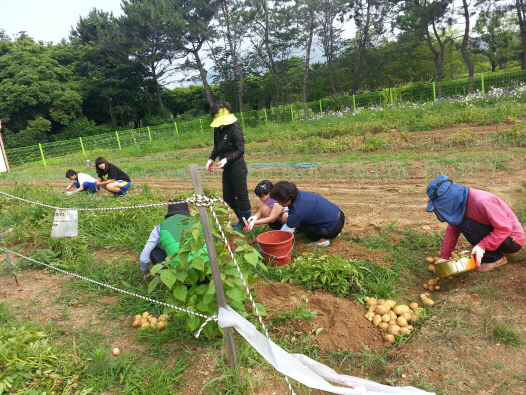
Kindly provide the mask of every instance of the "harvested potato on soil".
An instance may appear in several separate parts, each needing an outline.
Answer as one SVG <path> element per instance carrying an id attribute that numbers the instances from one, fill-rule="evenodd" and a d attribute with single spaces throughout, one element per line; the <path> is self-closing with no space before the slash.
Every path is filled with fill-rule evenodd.
<path id="1" fill-rule="evenodd" d="M 398 305 L 393 308 L 393 310 L 397 315 L 401 315 L 401 314 L 410 312 L 409 306 L 401 304 L 403 305 Z"/>
<path id="2" fill-rule="evenodd" d="M 427 257 L 426 260 L 427 263 L 434 263 L 434 258 L 430 257 Z"/>
<path id="3" fill-rule="evenodd" d="M 411 333 L 409 329 L 406 327 L 402 327 L 400 330 L 400 334 L 403 335 L 407 335 Z"/>
<path id="4" fill-rule="evenodd" d="M 400 326 L 396 325 L 392 325 L 387 328 L 388 334 L 395 335 L 399 335 L 400 333 Z"/>
<path id="5" fill-rule="evenodd" d="M 401 316 L 397 318 L 397 325 L 401 327 L 406 327 L 408 324 L 407 320 L 403 317 Z"/>
<path id="6" fill-rule="evenodd" d="M 164 330 L 167 326 L 167 322 L 165 321 L 162 321 L 158 322 L 157 326 L 159 330 Z"/>
<path id="7" fill-rule="evenodd" d="M 410 309 L 414 311 L 415 309 L 419 307 L 418 303 L 414 302 L 413 302 L 409 303 L 409 305 Z"/>
<path id="8" fill-rule="evenodd" d="M 428 306 L 432 306 L 436 303 L 434 301 L 429 298 L 426 294 L 421 294 L 420 296 L 422 300 L 423 303 Z"/>
<path id="9" fill-rule="evenodd" d="M 373 323 L 376 327 L 377 326 L 382 322 L 382 316 L 381 316 L 377 314 L 373 318 Z"/>
<path id="10" fill-rule="evenodd" d="M 375 313 L 379 315 L 383 315 L 388 313 L 389 309 L 385 306 L 383 304 L 381 305 L 377 305 L 376 310 L 375 308 Z"/>
<path id="11" fill-rule="evenodd" d="M 377 303 L 377 302 L 376 298 L 371 298 L 373 297 L 369 298 L 365 301 L 368 306 L 376 305 Z"/>
<path id="12" fill-rule="evenodd" d="M 379 328 L 383 330 L 387 330 L 389 326 L 389 324 L 385 322 L 383 322 L 379 324 Z"/>
<path id="13" fill-rule="evenodd" d="M 396 339 L 394 335 L 390 334 L 388 334 L 384 336 L 384 340 L 390 343 L 394 343 Z"/>
<path id="14" fill-rule="evenodd" d="M 428 266 L 428 270 L 431 272 L 436 273 L 436 269 L 433 263 L 432 265 L 430 265 Z"/>
<path id="15" fill-rule="evenodd" d="M 441 287 L 440 289 L 440 285 L 439 287 L 438 285 L 434 287 L 434 291 L 440 291 Z"/>
<path id="16" fill-rule="evenodd" d="M 391 320 L 391 316 L 388 314 L 384 314 L 382 317 L 382 321 L 387 323 L 388 322 Z"/>
<path id="17" fill-rule="evenodd" d="M 117 348 L 113 348 L 112 352 L 114 356 L 116 356 L 120 354 L 120 350 Z"/>

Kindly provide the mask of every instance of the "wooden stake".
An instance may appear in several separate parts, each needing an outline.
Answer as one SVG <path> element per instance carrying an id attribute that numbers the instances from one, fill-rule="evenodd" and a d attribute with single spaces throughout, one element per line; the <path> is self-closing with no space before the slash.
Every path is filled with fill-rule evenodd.
<path id="1" fill-rule="evenodd" d="M 198 207 L 199 213 L 208 254 L 217 297 L 217 300 L 220 307 L 226 308 L 226 300 L 225 296 L 215 249 L 215 246 L 207 209 L 206 207 Z M 232 331 L 231 327 L 224 328 L 224 333 L 230 365 L 233 374 L 235 375 L 235 372 L 237 364 L 237 355 Z M 195 195 L 204 195 L 199 169 L 197 164 L 191 164 L 189 168 Z"/>
<path id="2" fill-rule="evenodd" d="M 3 157 L 6 165 L 7 171 L 10 172 L 9 164 L 8 162 L 6 153 L 4 147 L 2 138 L 0 132 L 0 145 L 2 152 Z"/>

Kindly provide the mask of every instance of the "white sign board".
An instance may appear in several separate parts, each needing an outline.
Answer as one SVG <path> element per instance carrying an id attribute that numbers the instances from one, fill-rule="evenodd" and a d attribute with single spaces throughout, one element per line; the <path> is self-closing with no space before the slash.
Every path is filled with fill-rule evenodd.
<path id="1" fill-rule="evenodd" d="M 55 214 L 53 225 L 52 227 L 51 238 L 72 237 L 78 237 L 78 210 L 64 210 L 56 209 Z"/>

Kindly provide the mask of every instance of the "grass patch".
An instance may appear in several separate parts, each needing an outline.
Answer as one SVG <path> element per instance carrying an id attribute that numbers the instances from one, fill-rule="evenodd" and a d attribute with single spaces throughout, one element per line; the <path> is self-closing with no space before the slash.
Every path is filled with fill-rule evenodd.
<path id="1" fill-rule="evenodd" d="M 494 341 L 502 344 L 509 345 L 516 345 L 518 346 L 526 344 L 521 335 L 520 330 L 513 323 L 497 320 L 492 322 L 489 334 L 489 338 Z"/>

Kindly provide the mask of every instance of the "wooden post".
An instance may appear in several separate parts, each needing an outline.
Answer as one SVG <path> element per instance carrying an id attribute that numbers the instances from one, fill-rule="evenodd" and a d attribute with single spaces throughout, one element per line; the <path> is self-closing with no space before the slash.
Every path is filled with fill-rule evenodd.
<path id="1" fill-rule="evenodd" d="M 3 157 L 6 165 L 7 171 L 10 172 L 10 170 L 7 157 L 3 143 L 2 137 L 0 132 L 0 145 L 2 152 Z"/>
<path id="2" fill-rule="evenodd" d="M 208 254 L 214 282 L 218 304 L 220 306 L 226 309 L 226 300 L 225 296 L 216 254 L 215 246 L 208 214 L 207 208 L 199 206 L 198 209 L 199 213 Z M 231 327 L 225 327 L 224 332 L 225 338 L 230 365 L 233 374 L 235 374 L 237 363 L 237 358 L 235 344 Z M 198 164 L 191 164 L 189 168 L 195 195 L 200 195 L 204 194 L 198 167 Z"/>

